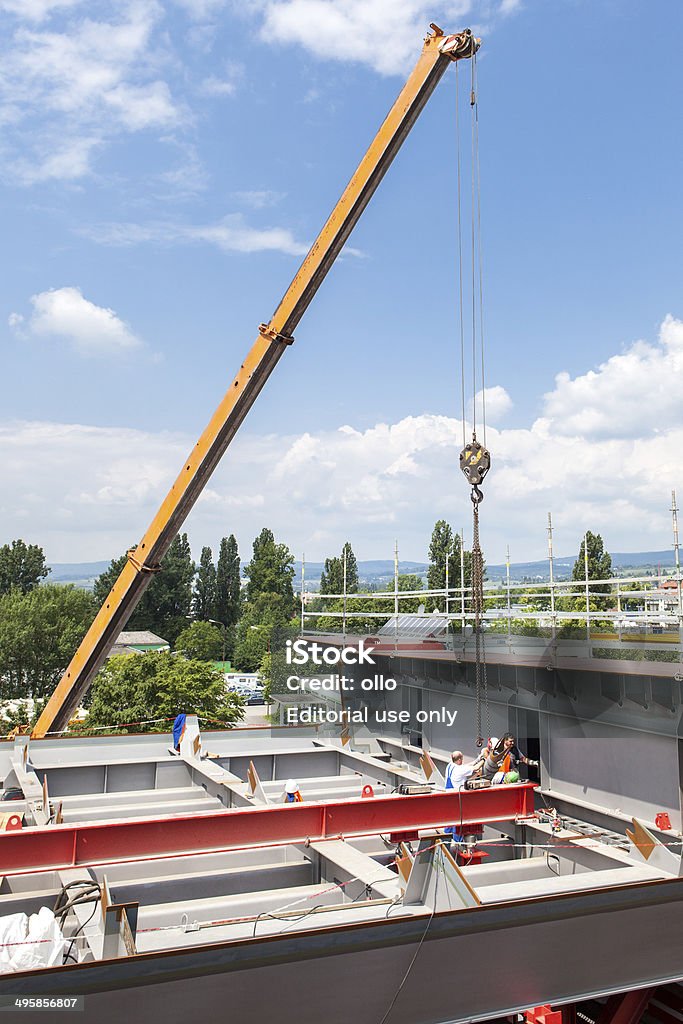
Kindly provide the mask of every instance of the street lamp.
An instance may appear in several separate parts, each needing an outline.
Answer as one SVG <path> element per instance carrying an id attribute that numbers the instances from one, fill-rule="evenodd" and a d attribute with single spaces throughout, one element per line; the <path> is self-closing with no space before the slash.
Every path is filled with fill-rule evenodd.
<path id="1" fill-rule="evenodd" d="M 220 620 L 208 619 L 209 623 L 220 625 L 222 628 L 222 668 L 225 673 L 225 652 L 226 644 L 227 624 Z"/>

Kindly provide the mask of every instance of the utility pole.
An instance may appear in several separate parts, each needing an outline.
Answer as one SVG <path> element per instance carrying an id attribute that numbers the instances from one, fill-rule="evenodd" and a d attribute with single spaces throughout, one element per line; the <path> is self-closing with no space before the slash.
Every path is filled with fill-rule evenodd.
<path id="1" fill-rule="evenodd" d="M 461 587 L 461 608 L 462 630 L 462 640 L 465 641 L 465 578 L 464 555 L 464 531 L 461 527 L 460 539 L 461 537 L 460 565 Z"/>
<path id="2" fill-rule="evenodd" d="M 305 626 L 305 551 L 302 554 L 302 564 L 301 587 L 301 633 L 303 634 Z"/>
<path id="3" fill-rule="evenodd" d="M 222 671 L 225 672 L 225 658 L 226 642 L 227 624 L 220 620 L 208 619 L 207 621 L 210 623 L 220 625 L 222 629 Z"/>
<path id="4" fill-rule="evenodd" d="M 346 545 L 344 545 L 343 552 L 343 637 L 346 638 L 347 608 L 347 550 Z"/>
<path id="5" fill-rule="evenodd" d="M 679 543 L 678 520 L 678 510 L 675 490 L 672 490 L 672 508 L 671 506 L 674 546 L 676 575 L 677 585 L 678 608 L 679 630 L 679 645 L 681 658 L 683 656 L 683 648 L 680 647 L 683 643 L 683 606 Z"/>
<path id="6" fill-rule="evenodd" d="M 585 578 L 586 612 L 586 635 L 588 643 L 590 643 L 590 603 L 589 580 L 588 544 L 587 535 L 587 531 L 584 535 L 584 556 Z"/>
<path id="7" fill-rule="evenodd" d="M 548 535 L 549 578 L 551 617 L 552 641 L 555 642 L 556 636 L 555 588 L 554 583 L 553 535 L 552 520 L 550 511 L 548 513 L 548 525 L 547 529 Z"/>
<path id="8" fill-rule="evenodd" d="M 399 561 L 398 542 L 396 538 L 395 542 L 394 561 L 394 581 L 395 585 L 394 596 L 394 614 L 395 624 L 394 635 L 395 633 L 394 642 L 395 650 L 398 650 L 398 616 L 399 612 L 398 593 L 399 571 Z"/>

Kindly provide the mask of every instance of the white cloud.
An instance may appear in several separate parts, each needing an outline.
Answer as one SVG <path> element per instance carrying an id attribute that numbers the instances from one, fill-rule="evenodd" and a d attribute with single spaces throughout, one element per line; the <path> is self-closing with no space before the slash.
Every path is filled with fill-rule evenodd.
<path id="1" fill-rule="evenodd" d="M 59 30 L 41 26 L 18 26 L 4 46 L 0 79 L 0 119 L 16 127 L 17 135 L 5 140 L 7 171 L 25 185 L 52 179 L 71 180 L 89 174 L 94 147 L 122 133 L 167 128 L 182 123 L 185 113 L 172 97 L 168 84 L 158 74 L 162 51 L 156 48 L 152 38 L 165 12 L 157 0 L 134 0 L 114 7 L 115 18 L 108 21 L 85 17 L 66 19 Z M 76 5 L 41 3 L 32 0 L 26 16 L 38 22 L 55 9 Z M 12 145 L 18 156 L 11 156 Z"/>
<path id="2" fill-rule="evenodd" d="M 187 225 L 155 222 L 146 224 L 124 223 L 99 225 L 84 232 L 87 236 L 100 243 L 121 246 L 152 242 L 167 244 L 178 242 L 204 242 L 215 246 L 224 251 L 234 251 L 248 253 L 266 251 L 277 251 L 296 256 L 306 255 L 309 247 L 307 243 L 297 240 L 289 229 L 277 227 L 256 228 L 248 224 L 241 214 L 229 214 L 219 221 L 203 225 Z"/>
<path id="3" fill-rule="evenodd" d="M 240 212 L 227 215 L 214 223 L 193 225 L 169 222 L 127 223 L 105 223 L 81 229 L 80 233 L 98 243 L 121 247 L 146 243 L 167 244 L 201 242 L 213 245 L 225 252 L 238 252 L 249 253 L 267 251 L 275 251 L 298 257 L 306 255 L 311 243 L 297 239 L 289 229 L 281 227 L 256 227 L 248 223 Z M 264 192 L 234 193 L 254 209 L 264 208 L 278 201 L 279 193 Z M 339 259 L 349 258 L 366 259 L 367 255 L 364 251 L 346 244 L 342 250 Z M 173 180 L 176 186 L 181 185 L 180 174 Z"/>
<path id="4" fill-rule="evenodd" d="M 23 157 L 13 162 L 11 168 L 23 185 L 31 185 L 52 180 L 73 181 L 83 177 L 90 172 L 91 154 L 101 141 L 98 137 L 73 137 L 60 140 L 43 137 L 38 144 L 38 148 L 42 149 L 44 143 L 44 154 L 38 159 L 28 159 Z"/>
<path id="5" fill-rule="evenodd" d="M 4 11 L 15 15 L 19 18 L 37 22 L 41 21 L 56 11 L 74 7 L 81 4 L 84 0 L 0 0 L 0 11 Z"/>
<path id="6" fill-rule="evenodd" d="M 501 0 L 499 10 L 499 12 L 503 15 L 511 14 L 519 10 L 522 6 L 522 0 Z"/>
<path id="7" fill-rule="evenodd" d="M 309 559 L 323 559 L 350 538 L 358 557 L 391 557 L 395 537 L 403 558 L 424 559 L 435 519 L 445 518 L 469 536 L 471 509 L 467 485 L 458 467 L 463 425 L 452 417 L 424 414 L 359 430 L 350 425 L 292 436 L 239 434 L 186 524 L 194 547 L 217 544 L 221 536 L 235 531 L 244 555 L 262 526 L 269 525 L 297 554 L 305 550 Z M 483 488 L 486 498 L 481 511 L 482 540 L 487 560 L 501 563 L 508 543 L 514 561 L 544 557 L 546 514 L 553 511 L 556 553 L 563 556 L 576 551 L 585 528 L 602 533 L 609 550 L 660 550 L 670 545 L 670 489 L 683 493 L 683 411 L 656 431 L 656 418 L 643 422 L 639 437 L 605 437 L 560 431 L 560 422 L 544 416 L 522 428 L 489 427 L 487 440 L 494 462 Z M 73 561 L 114 555 L 143 533 L 195 441 L 193 437 L 71 425 L 30 423 L 0 426 L 0 457 L 6 485 L 0 497 L 0 536 L 27 536 L 45 546 L 53 560 Z M 650 405 L 659 385 L 642 376 L 641 403 Z M 665 338 L 679 337 L 683 322 L 667 318 L 661 328 Z M 137 452 L 134 467 L 128 453 Z"/>
<path id="8" fill-rule="evenodd" d="M 263 0 L 262 38 L 269 43 L 298 44 L 326 61 L 335 60 L 354 61 L 365 64 L 385 75 L 403 71 L 408 62 L 417 59 L 416 42 L 427 33 L 430 22 L 435 21 L 443 26 L 444 30 L 455 32 L 467 27 L 464 20 L 476 6 L 469 0 L 435 0 L 404 0 L 399 5 L 393 0 Z M 488 5 L 479 3 L 480 10 Z"/>
<path id="9" fill-rule="evenodd" d="M 662 323 L 657 345 L 639 340 L 597 368 L 573 379 L 565 372 L 556 375 L 555 390 L 545 396 L 544 414 L 550 421 L 553 432 L 563 435 L 606 438 L 637 437 L 656 429 L 660 431 L 681 422 L 681 404 L 677 386 L 683 372 L 683 322 L 668 315 Z"/>
<path id="10" fill-rule="evenodd" d="M 235 81 L 217 78 L 217 76 L 209 76 L 203 80 L 200 86 L 200 91 L 202 95 L 213 97 L 217 97 L 233 95 L 236 90 L 236 85 Z"/>
<path id="11" fill-rule="evenodd" d="M 200 21 L 212 17 L 226 5 L 227 0 L 175 0 L 175 3 L 182 8 L 192 17 Z"/>
<path id="12" fill-rule="evenodd" d="M 479 425 L 485 418 L 486 422 L 492 424 L 499 423 L 511 409 L 513 405 L 512 399 L 504 387 L 497 385 L 478 391 L 475 397 L 476 415 L 476 420 Z M 472 416 L 472 403 L 470 402 L 467 415 Z"/>
<path id="13" fill-rule="evenodd" d="M 138 348 L 141 343 L 126 324 L 110 309 L 99 306 L 86 299 L 77 287 L 64 287 L 35 294 L 30 300 L 34 310 L 27 322 L 21 314 L 11 313 L 9 320 L 10 326 L 18 330 L 21 335 L 37 338 L 64 338 L 82 355 L 105 355 Z"/>
<path id="14" fill-rule="evenodd" d="M 0 533 L 5 537 L 25 536 L 43 545 L 52 561 L 78 561 L 111 557 L 119 554 L 140 538 L 187 452 L 187 439 L 164 433 L 155 435 L 134 430 L 39 422 L 15 422 L 0 425 L 0 457 L 7 472 L 7 485 L 0 496 Z"/>
<path id="15" fill-rule="evenodd" d="M 201 80 L 198 89 L 199 95 L 217 98 L 234 95 L 239 85 L 245 77 L 246 71 L 244 64 L 234 61 L 225 61 L 223 66 L 217 69 L 219 73 L 209 75 Z"/>
<path id="16" fill-rule="evenodd" d="M 286 195 L 285 193 L 269 190 L 251 190 L 249 191 L 240 191 L 233 193 L 236 200 L 254 209 L 260 209 L 276 205 L 284 199 Z"/>
<path id="17" fill-rule="evenodd" d="M 186 228 L 186 238 L 213 243 L 224 251 L 257 252 L 255 251 L 273 250 L 295 255 L 305 255 L 308 250 L 308 245 L 297 241 L 288 229 L 278 228 L 255 229 L 246 224 L 240 215 L 229 215 L 217 224 Z"/>

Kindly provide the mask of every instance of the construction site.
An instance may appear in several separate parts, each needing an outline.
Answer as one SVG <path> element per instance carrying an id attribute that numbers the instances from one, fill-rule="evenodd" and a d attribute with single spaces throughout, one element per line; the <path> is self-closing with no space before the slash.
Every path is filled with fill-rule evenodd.
<path id="1" fill-rule="evenodd" d="M 303 572 L 298 640 L 268 648 L 279 673 L 270 693 L 270 724 L 213 731 L 187 706 L 173 733 L 85 736 L 69 730 L 85 695 L 215 468 L 292 340 L 295 329 L 442 76 L 464 64 L 476 145 L 476 57 L 482 41 L 468 29 L 451 35 L 433 24 L 409 77 L 271 318 L 259 326 L 256 340 L 40 715 L 31 733 L 0 742 L 0 780 L 7 795 L 0 839 L 0 1008 L 31 1022 L 57 1012 L 94 1022 L 143 1021 L 156 1011 L 170 1024 L 202 1019 L 257 1024 L 276 1016 L 280 1024 L 460 1024 L 490 1021 L 531 1024 L 680 1024 L 683 1020 L 683 607 L 676 500 L 672 498 L 676 579 L 667 587 L 652 577 L 567 581 L 553 578 L 552 522 L 548 522 L 549 582 L 487 588 L 479 532 L 480 506 L 495 453 L 487 448 L 485 418 L 463 438 L 460 468 L 473 513 L 470 585 L 464 568 L 440 590 L 400 591 L 397 565 L 394 592 L 316 595 L 324 608 L 312 610 Z M 377 613 L 377 627 L 354 628 L 354 600 L 393 600 L 393 614 Z M 473 307 L 482 300 L 473 257 L 473 296 Z M 485 360 L 475 338 L 472 366 Z M 472 237 L 479 230 L 474 199 Z"/>

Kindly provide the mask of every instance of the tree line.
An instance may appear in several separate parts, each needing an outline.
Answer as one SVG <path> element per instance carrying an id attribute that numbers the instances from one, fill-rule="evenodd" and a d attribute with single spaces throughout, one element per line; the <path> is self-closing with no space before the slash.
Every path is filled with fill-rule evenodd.
<path id="1" fill-rule="evenodd" d="M 253 542 L 252 554 L 243 571 L 235 535 L 221 539 L 215 564 L 211 547 L 202 547 L 198 566 L 193 561 L 187 533 L 177 535 L 125 629 L 151 630 L 186 658 L 181 663 L 162 658 L 152 659 L 143 672 L 142 665 L 116 666 L 121 659 L 111 659 L 94 684 L 91 700 L 100 718 L 106 718 L 105 705 L 123 711 L 123 694 L 132 694 L 141 677 L 156 664 L 157 684 L 145 676 L 148 696 L 155 686 L 177 694 L 163 705 L 166 710 L 184 691 L 177 673 L 185 670 L 213 696 L 207 705 L 215 716 L 229 721 L 236 708 L 218 700 L 219 688 L 211 689 L 209 677 L 202 677 L 195 664 L 229 660 L 241 671 L 267 670 L 273 633 L 295 635 L 298 628 L 298 610 L 294 590 L 294 557 L 285 543 L 277 542 L 271 529 L 263 528 Z M 128 554 L 117 557 L 96 581 L 93 592 L 46 582 L 49 571 L 42 548 L 17 540 L 0 547 L 0 699 L 46 698 L 55 686 L 124 565 Z M 320 595 L 307 608 L 320 614 L 308 621 L 319 630 L 339 631 L 339 612 L 345 611 L 348 632 L 374 632 L 394 613 L 394 597 L 378 598 L 360 597 L 357 559 L 348 540 L 337 555 L 326 558 L 320 580 Z M 438 520 L 430 538 L 427 589 L 459 588 L 463 566 L 466 588 L 471 582 L 471 552 L 462 549 L 461 538 L 445 520 Z M 588 579 L 609 579 L 612 563 L 600 536 L 588 532 Z M 416 574 L 400 574 L 398 591 L 414 595 L 400 601 L 401 612 L 417 612 L 424 581 Z M 572 574 L 577 582 L 585 579 L 584 540 Z M 590 599 L 597 610 L 609 602 L 609 583 Z M 444 597 L 431 597 L 428 611 L 445 609 Z"/>

